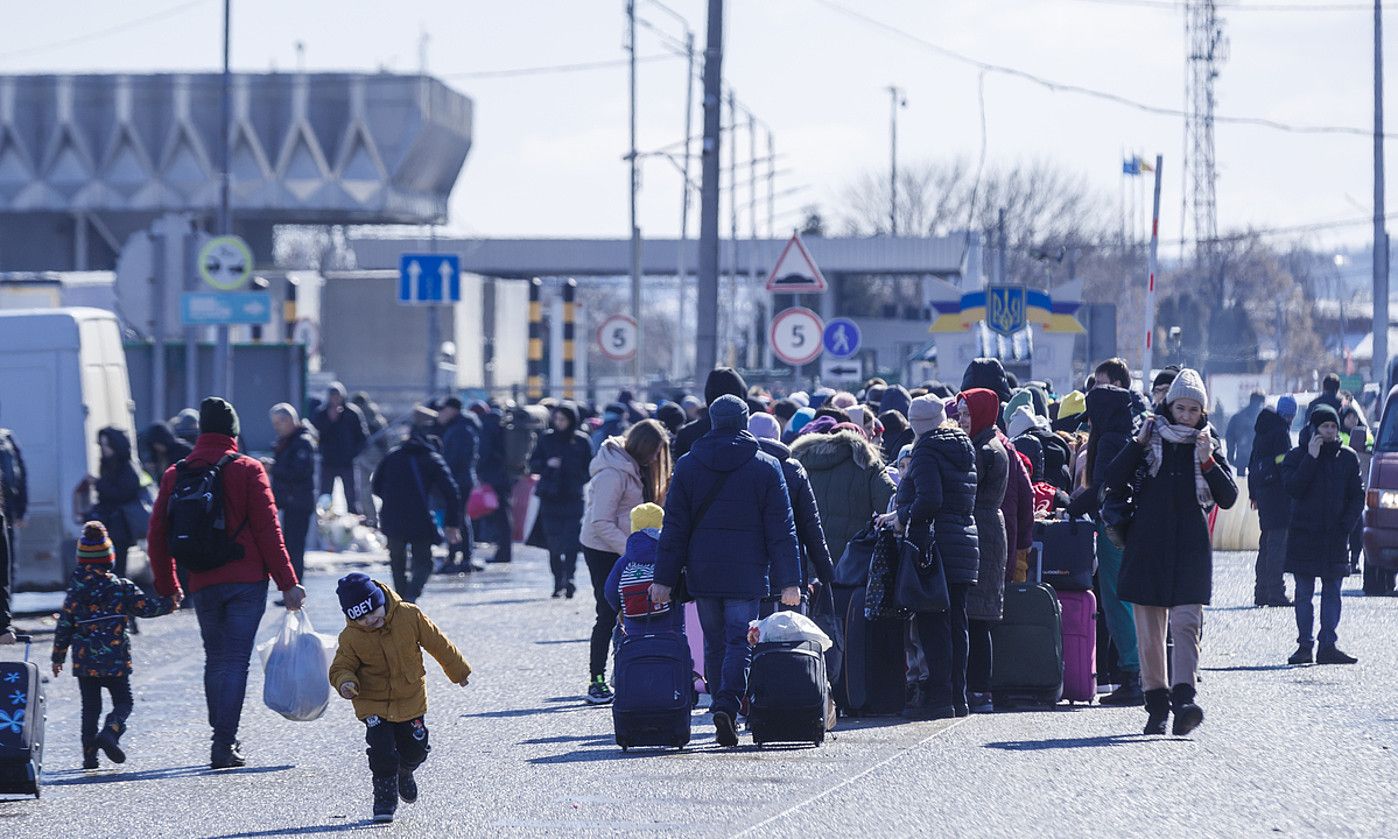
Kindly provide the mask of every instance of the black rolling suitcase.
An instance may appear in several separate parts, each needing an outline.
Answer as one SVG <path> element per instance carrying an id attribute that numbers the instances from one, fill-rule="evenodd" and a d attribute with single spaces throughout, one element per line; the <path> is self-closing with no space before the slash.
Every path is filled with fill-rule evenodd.
<path id="1" fill-rule="evenodd" d="M 888 620 L 870 621 L 865 618 L 865 587 L 836 586 L 834 592 L 836 619 L 841 622 L 844 645 L 843 665 L 835 683 L 835 700 L 840 713 L 847 716 L 900 715 L 906 702 L 907 692 L 906 680 L 907 666 L 905 639 L 906 622 Z"/>
<path id="2" fill-rule="evenodd" d="M 812 743 L 819 746 L 825 738 L 829 695 L 824 656 L 819 644 L 813 641 L 761 642 L 754 649 L 749 678 L 749 701 L 748 728 L 756 745 L 761 746 L 768 743 Z"/>
<path id="3" fill-rule="evenodd" d="M 617 651 L 615 658 L 615 696 L 612 706 L 616 742 L 624 750 L 634 746 L 665 746 L 683 749 L 691 738 L 692 682 L 693 665 L 687 640 L 682 633 L 666 632 L 626 638 Z"/>
<path id="4" fill-rule="evenodd" d="M 1063 697 L 1063 649 L 1061 605 L 1052 587 L 1043 583 L 1019 583 L 1006 585 L 1002 621 L 992 627 L 992 641 L 995 652 L 992 676 L 992 691 L 997 705 L 1015 706 L 1022 705 L 1055 706 Z"/>
<path id="5" fill-rule="evenodd" d="M 31 636 L 21 635 L 16 638 L 25 644 L 25 661 L 0 661 L 0 795 L 30 795 L 40 798 L 45 708 L 45 701 L 38 667 L 29 660 Z"/>

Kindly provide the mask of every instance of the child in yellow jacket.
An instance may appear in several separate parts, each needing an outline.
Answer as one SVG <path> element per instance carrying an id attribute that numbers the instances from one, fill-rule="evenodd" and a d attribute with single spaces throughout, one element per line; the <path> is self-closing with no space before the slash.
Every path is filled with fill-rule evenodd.
<path id="1" fill-rule="evenodd" d="M 352 700 L 357 717 L 366 724 L 367 753 L 373 780 L 375 822 L 392 822 L 399 798 L 409 805 L 417 800 L 418 792 L 413 773 L 425 760 L 430 749 L 424 718 L 427 708 L 425 673 L 421 651 L 425 649 L 436 659 L 452 682 L 466 687 L 471 669 L 458 649 L 418 607 L 402 600 L 393 590 L 361 573 L 352 573 L 339 580 L 337 593 L 348 624 L 339 635 L 339 648 L 329 670 L 329 682 L 344 698 Z"/>

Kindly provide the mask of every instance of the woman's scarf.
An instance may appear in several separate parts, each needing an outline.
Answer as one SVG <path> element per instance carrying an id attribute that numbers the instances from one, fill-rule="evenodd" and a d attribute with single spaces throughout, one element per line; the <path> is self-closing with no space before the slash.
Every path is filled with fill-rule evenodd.
<path id="1" fill-rule="evenodd" d="M 1163 442 L 1167 441 L 1172 443 L 1195 446 L 1199 433 L 1208 434 L 1208 429 L 1201 430 L 1188 426 L 1168 422 L 1164 417 L 1157 416 L 1153 421 L 1153 428 L 1146 454 L 1149 473 L 1152 477 L 1157 475 L 1163 462 Z M 1194 471 L 1197 501 L 1203 507 L 1208 507 L 1215 503 L 1210 489 L 1204 478 L 1197 457 L 1191 455 Z M 1211 438 L 1211 454 L 1218 450 L 1219 441 Z"/>

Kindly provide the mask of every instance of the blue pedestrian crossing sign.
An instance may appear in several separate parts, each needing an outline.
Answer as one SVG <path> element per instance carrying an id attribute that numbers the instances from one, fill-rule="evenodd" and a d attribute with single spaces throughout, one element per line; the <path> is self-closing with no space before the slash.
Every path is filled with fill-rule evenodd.
<path id="1" fill-rule="evenodd" d="M 405 253 L 400 255 L 400 273 L 397 299 L 400 304 L 437 304 L 445 302 L 459 302 L 461 298 L 459 257 L 454 254 L 423 254 Z"/>
<path id="2" fill-rule="evenodd" d="M 848 358 L 856 354 L 861 344 L 861 331 L 855 322 L 847 318 L 837 318 L 827 321 L 823 335 L 824 346 L 827 354 L 837 359 L 843 359 Z"/>

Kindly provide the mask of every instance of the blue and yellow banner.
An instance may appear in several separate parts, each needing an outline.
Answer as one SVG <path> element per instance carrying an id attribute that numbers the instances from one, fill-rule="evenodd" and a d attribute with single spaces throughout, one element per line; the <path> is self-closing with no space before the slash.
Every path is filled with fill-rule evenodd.
<path id="1" fill-rule="evenodd" d="M 1028 289 L 1025 294 L 1027 304 L 1025 312 L 1025 325 L 1046 333 L 1079 334 L 1087 332 L 1074 315 L 1081 305 L 1077 302 L 1054 302 L 1048 293 L 1040 290 Z M 970 331 L 978 322 L 987 320 L 987 291 L 978 291 L 963 295 L 960 301 L 932 302 L 937 315 L 929 329 L 930 333 L 957 333 Z"/>

